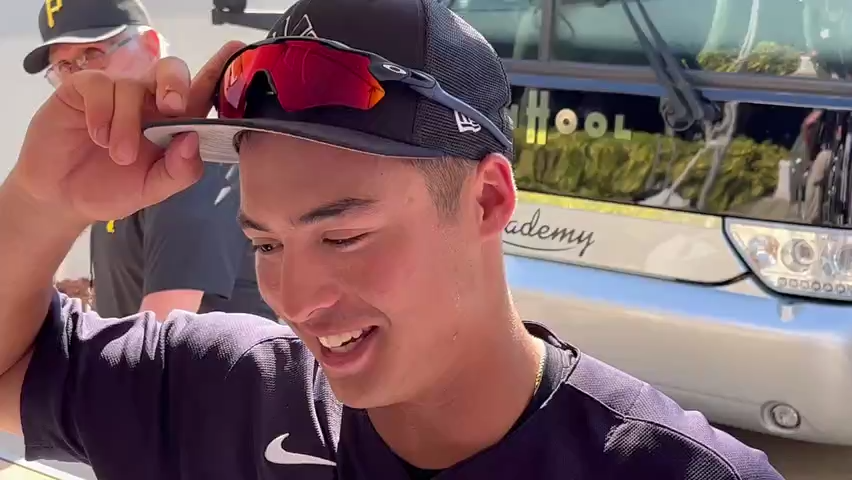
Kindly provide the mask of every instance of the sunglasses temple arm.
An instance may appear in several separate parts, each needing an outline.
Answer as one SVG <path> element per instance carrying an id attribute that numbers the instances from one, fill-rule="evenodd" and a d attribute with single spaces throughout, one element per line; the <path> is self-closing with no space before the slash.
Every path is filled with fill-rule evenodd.
<path id="1" fill-rule="evenodd" d="M 411 85 L 411 87 L 426 97 L 446 107 L 454 110 L 467 116 L 484 127 L 507 149 L 512 149 L 512 143 L 495 124 L 478 111 L 460 100 L 449 94 L 437 85 L 427 88 L 415 85 Z"/>

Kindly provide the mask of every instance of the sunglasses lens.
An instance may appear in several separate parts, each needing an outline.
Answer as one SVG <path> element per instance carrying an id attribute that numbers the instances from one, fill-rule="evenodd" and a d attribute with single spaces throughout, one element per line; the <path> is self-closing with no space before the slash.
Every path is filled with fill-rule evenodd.
<path id="1" fill-rule="evenodd" d="M 232 60 L 230 64 L 226 67 L 221 80 L 221 87 L 219 93 L 219 101 L 218 108 L 220 116 L 227 118 L 238 118 L 242 117 L 244 109 L 244 95 L 249 82 L 253 76 L 249 72 L 254 72 L 253 68 L 258 52 L 256 49 L 248 49 Z"/>
<path id="2" fill-rule="evenodd" d="M 222 79 L 219 103 L 219 115 L 226 118 L 242 118 L 245 113 L 245 98 L 251 82 L 255 80 L 257 74 L 262 72 L 274 90 L 281 107 L 286 111 L 293 112 L 322 107 L 345 107 L 363 110 L 371 110 L 385 95 L 384 89 L 369 71 L 370 59 L 362 54 L 341 50 L 318 42 L 298 40 L 291 40 L 281 43 L 264 45 L 244 51 L 228 66 Z"/>

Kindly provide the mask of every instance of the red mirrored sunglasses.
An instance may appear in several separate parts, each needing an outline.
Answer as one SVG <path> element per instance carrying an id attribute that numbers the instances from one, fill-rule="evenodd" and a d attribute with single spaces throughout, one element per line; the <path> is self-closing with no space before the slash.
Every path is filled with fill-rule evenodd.
<path id="1" fill-rule="evenodd" d="M 282 109 L 288 112 L 296 112 L 318 107 L 337 106 L 369 111 L 385 97 L 386 92 L 382 85 L 387 82 L 398 82 L 437 103 L 466 116 L 487 130 L 506 148 L 511 148 L 511 141 L 489 119 L 472 107 L 443 90 L 435 79 L 426 73 L 400 66 L 372 53 L 353 49 L 341 43 L 323 39 L 303 37 L 277 37 L 249 45 L 232 56 L 226 65 L 217 90 L 216 105 L 220 118 L 243 119 L 245 115 L 247 90 L 258 73 L 264 74 Z"/>

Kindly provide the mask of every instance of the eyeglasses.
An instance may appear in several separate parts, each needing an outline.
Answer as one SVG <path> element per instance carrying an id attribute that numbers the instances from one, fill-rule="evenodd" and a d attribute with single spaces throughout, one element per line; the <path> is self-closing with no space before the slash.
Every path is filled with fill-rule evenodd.
<path id="1" fill-rule="evenodd" d="M 45 77 L 50 84 L 56 88 L 62 83 L 62 79 L 75 72 L 88 69 L 100 69 L 105 67 L 108 57 L 135 39 L 136 36 L 128 36 L 113 44 L 105 49 L 96 47 L 87 48 L 81 55 L 69 61 L 65 60 L 60 61 L 50 66 L 45 73 Z"/>
<path id="2" fill-rule="evenodd" d="M 259 72 L 264 74 L 282 109 L 288 112 L 295 112 L 322 107 L 345 107 L 362 110 L 371 110 L 385 97 L 386 92 L 382 85 L 389 82 L 398 82 L 429 99 L 468 118 L 485 129 L 506 148 L 511 148 L 511 140 L 487 117 L 466 103 L 446 92 L 430 74 L 400 66 L 376 54 L 351 48 L 341 43 L 324 39 L 304 37 L 276 37 L 250 45 L 234 54 L 226 64 L 217 92 L 216 105 L 220 118 L 241 119 L 245 116 L 248 87 Z"/>

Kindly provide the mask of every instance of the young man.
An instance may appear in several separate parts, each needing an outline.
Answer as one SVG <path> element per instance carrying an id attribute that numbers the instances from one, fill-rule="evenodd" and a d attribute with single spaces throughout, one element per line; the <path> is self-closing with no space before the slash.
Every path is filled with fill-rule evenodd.
<path id="1" fill-rule="evenodd" d="M 235 221 L 239 203 L 238 172 L 236 166 L 208 164 L 201 180 L 197 184 L 165 201 L 124 217 L 95 222 L 90 231 L 93 272 L 97 284 L 96 309 L 106 317 L 122 317 L 141 311 L 153 311 L 160 320 L 176 309 L 194 312 L 222 311 L 251 313 L 272 319 L 277 318 L 259 295 L 250 245 Z M 144 7 L 136 0 L 77 0 L 64 2 L 49 0 L 42 6 L 39 16 L 39 27 L 44 43 L 27 55 L 23 63 L 26 71 L 32 74 L 43 72 L 52 85 L 58 87 L 73 73 L 82 69 L 100 69 L 115 78 L 142 78 L 166 52 L 165 40 L 152 28 Z"/>
<path id="2" fill-rule="evenodd" d="M 76 73 L 33 118 L 18 163 L 0 191 L 0 264 L 5 281 L 0 282 L 0 401 L 0 426 L 25 434 L 28 458 L 74 458 L 91 464 L 100 479 L 529 479 L 779 480 L 763 454 L 712 428 L 698 412 L 685 412 L 655 389 L 576 350 L 538 324 L 524 324 L 513 306 L 504 273 L 501 234 L 514 209 L 516 193 L 512 178 L 508 82 L 496 53 L 475 30 L 434 0 L 301 0 L 287 12 L 270 39 L 234 55 L 241 45 L 226 45 L 190 84 L 184 63 L 164 58 L 146 82 L 114 80 L 97 72 Z M 75 236 L 92 220 L 120 216 L 167 198 L 200 177 L 203 158 L 242 165 L 241 224 L 254 245 L 262 295 L 292 328 L 264 322 L 247 315 L 175 313 L 161 325 L 145 314 L 106 322 L 50 289 L 50 276 Z M 171 117 L 145 134 L 168 147 L 164 152 L 141 137 L 142 124 Z M 185 119 L 204 116 L 214 95 L 222 119 Z M 180 106 L 164 101 L 172 93 L 181 97 Z"/>

